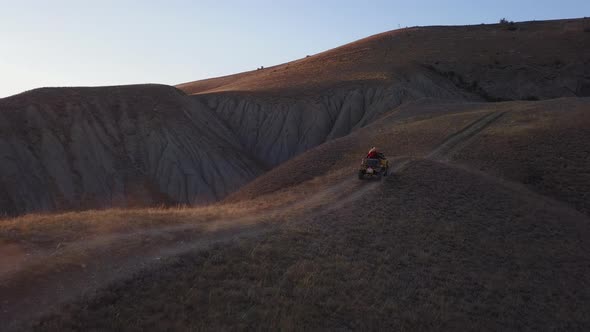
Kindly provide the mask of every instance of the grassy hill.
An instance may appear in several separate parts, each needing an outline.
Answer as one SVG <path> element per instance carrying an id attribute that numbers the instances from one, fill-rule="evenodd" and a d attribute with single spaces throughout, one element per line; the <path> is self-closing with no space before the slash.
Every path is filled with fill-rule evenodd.
<path id="1" fill-rule="evenodd" d="M 131 88 L 138 97 L 122 96 L 120 88 L 60 91 L 66 109 L 86 115 L 71 123 L 97 122 L 90 133 L 100 142 L 135 142 L 151 148 L 140 123 L 178 148 L 165 159 L 169 167 L 146 162 L 150 182 L 190 175 L 187 163 L 212 172 L 198 172 L 199 185 L 222 200 L 199 206 L 158 207 L 33 214 L 0 220 L 0 318 L 8 330 L 250 330 L 261 329 L 304 330 L 588 330 L 590 297 L 590 150 L 589 48 L 588 19 L 456 27 L 419 27 L 388 32 L 286 64 L 246 73 L 168 87 Z M 391 161 L 392 174 L 381 181 L 359 181 L 355 174 L 362 158 L 371 146 L 377 146 Z M 1 115 L 24 123 L 28 94 L 0 100 L 0 105 L 11 105 Z M 51 99 L 49 111 L 35 105 L 33 113 L 53 119 L 72 116 Z M 158 187 L 183 199 L 189 187 L 170 181 Z M 107 151 L 132 151 L 122 165 L 144 150 L 138 147 Z M 0 189 L 0 200 L 20 191 Z M 116 128 L 112 137 L 99 134 L 108 127 Z M 22 134 L 22 130 L 0 138 L 9 141 Z M 136 115 L 133 121 L 120 121 L 121 114 Z M 36 140 L 28 137 L 35 159 Z M 107 124 L 94 114 L 107 113 Z M 191 161 L 182 162 L 188 148 Z M 39 103 L 48 100 L 40 91 Z"/>

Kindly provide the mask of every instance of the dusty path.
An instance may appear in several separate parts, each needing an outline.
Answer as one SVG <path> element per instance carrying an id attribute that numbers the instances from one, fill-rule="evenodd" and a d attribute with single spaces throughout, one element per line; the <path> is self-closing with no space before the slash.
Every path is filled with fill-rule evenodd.
<path id="1" fill-rule="evenodd" d="M 448 158 L 470 143 L 471 139 L 501 117 L 506 112 L 489 112 L 489 113 L 476 120 L 459 131 L 451 135 L 424 157 L 427 159 L 442 161 L 448 161 Z M 400 172 L 407 168 L 412 163 L 413 159 L 407 158 L 408 159 L 403 159 L 392 166 L 392 172 Z"/>
<path id="2" fill-rule="evenodd" d="M 28 274 L 29 269 L 5 277 L 0 284 L 0 320 L 9 329 L 19 329 L 20 324 L 37 318 L 53 310 L 61 304 L 90 293 L 108 284 L 125 277 L 156 266 L 166 258 L 190 251 L 203 249 L 215 244 L 259 235 L 271 228 L 254 224 L 243 224 L 230 227 L 219 226 L 219 230 L 210 232 L 202 231 L 199 226 L 181 227 L 128 234 L 120 234 L 108 236 L 83 243 L 73 243 L 67 252 L 53 255 L 49 253 L 38 258 L 51 263 L 50 270 L 33 271 Z M 28 267 L 35 269 L 35 265 Z"/>
<path id="3" fill-rule="evenodd" d="M 259 236 L 286 222 L 294 222 L 313 215 L 327 214 L 354 202 L 379 185 L 380 181 L 360 181 L 352 177 L 340 181 L 286 206 L 281 206 L 264 213 L 231 219 L 219 220 L 204 224 L 199 222 L 169 226 L 127 233 L 111 234 L 68 245 L 67 250 L 50 252 L 39 254 L 38 260 L 52 260 L 56 263 L 48 270 L 29 273 L 34 266 L 24 266 L 18 271 L 6 271 L 0 274 L 0 320 L 8 330 L 15 330 L 22 326 L 23 322 L 30 322 L 54 310 L 61 304 L 71 301 L 80 296 L 88 295 L 114 282 L 155 267 L 167 258 L 187 252 L 209 248 L 213 245 Z M 441 160 L 468 144 L 470 140 L 504 113 L 493 112 L 487 114 L 451 136 L 429 154 L 427 158 Z M 412 159 L 403 159 L 392 166 L 393 173 L 400 172 L 411 164 Z M 71 258 L 67 254 L 75 254 Z"/>
<path id="4" fill-rule="evenodd" d="M 266 212 L 230 219 L 222 219 L 207 223 L 199 222 L 166 226 L 131 232 L 109 234 L 69 244 L 63 248 L 40 253 L 35 253 L 36 257 L 28 257 L 28 263 L 13 264 L 20 267 L 16 270 L 1 271 L 0 276 L 0 321 L 6 330 L 20 330 L 26 324 L 81 296 L 88 296 L 99 289 L 117 281 L 156 267 L 167 259 L 187 252 L 206 249 L 218 244 L 259 236 L 272 230 L 280 224 L 286 222 L 291 222 L 305 218 L 310 214 L 327 213 L 355 199 L 379 183 L 375 182 L 364 185 L 355 181 L 347 179 L 285 206 L 280 205 Z"/>
<path id="5" fill-rule="evenodd" d="M 470 140 L 487 127 L 504 115 L 504 112 L 492 112 L 477 120 L 460 131 L 452 135 L 448 138 L 437 148 L 427 155 L 427 159 L 446 160 L 454 153 L 469 144 Z"/>

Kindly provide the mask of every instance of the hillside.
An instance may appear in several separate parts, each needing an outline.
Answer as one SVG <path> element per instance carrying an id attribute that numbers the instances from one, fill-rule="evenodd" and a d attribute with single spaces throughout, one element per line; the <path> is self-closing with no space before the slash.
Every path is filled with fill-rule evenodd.
<path id="1" fill-rule="evenodd" d="M 87 88 L 43 88 L 0 100 L 0 212 L 22 216 L 0 219 L 0 324 L 6 331 L 165 330 L 590 330 L 590 149 L 590 19 L 454 27 L 417 27 L 387 32 L 279 66 L 174 86 L 152 85 Z M 361 181 L 355 176 L 361 159 L 371 146 L 377 146 L 391 160 L 391 175 L 379 181 Z"/>
<path id="2" fill-rule="evenodd" d="M 393 110 L 376 122 L 340 139 L 333 140 L 287 162 L 257 178 L 229 196 L 225 201 L 232 202 L 250 199 L 265 195 L 271 195 L 284 189 L 329 173 L 347 171 L 350 176 L 369 146 L 376 146 L 385 152 L 395 165 L 403 165 L 416 158 L 438 158 L 448 162 L 455 162 L 490 175 L 526 186 L 529 190 L 569 204 L 585 214 L 590 213 L 588 194 L 590 190 L 590 179 L 587 174 L 590 167 L 590 153 L 585 142 L 590 141 L 590 98 L 564 98 L 546 101 L 528 101 L 493 103 L 460 103 L 425 100 L 408 104 Z M 478 127 L 479 122 L 486 125 L 475 137 L 467 137 L 460 150 L 455 152 L 450 148 L 443 148 L 444 158 L 433 152 L 440 144 L 451 140 L 453 132 L 460 132 L 461 128 Z M 487 124 L 488 119 L 494 120 Z"/>
<path id="3" fill-rule="evenodd" d="M 0 213 L 12 215 L 35 211 L 49 211 L 118 206 L 144 206 L 156 204 L 196 204 L 221 199 L 258 175 L 308 150 L 336 138 L 342 137 L 377 120 L 385 113 L 411 102 L 425 98 L 450 101 L 490 101 L 584 96 L 588 95 L 590 71 L 590 34 L 586 32 L 590 19 L 569 20 L 458 27 L 418 27 L 387 32 L 293 62 L 256 71 L 178 85 L 189 97 L 171 87 L 152 85 L 121 87 L 84 88 L 50 88 L 35 90 L 0 100 L 0 115 L 3 125 L 0 139 L 0 154 L 5 161 L 0 166 Z"/>
<path id="4" fill-rule="evenodd" d="M 254 159 L 244 153 L 240 141 L 207 108 L 172 87 L 156 85 L 90 88 L 47 88 L 35 90 L 0 100 L 0 214 L 18 214 L 31 211 L 47 211 L 122 206 L 144 206 L 154 204 L 191 204 L 219 199 L 260 174 L 263 170 Z"/>
<path id="5" fill-rule="evenodd" d="M 310 150 L 270 171 L 228 197 L 225 202 L 213 208 L 219 214 L 203 225 L 204 211 L 197 209 L 165 212 L 125 211 L 130 228 L 143 219 L 153 219 L 147 229 L 159 232 L 128 235 L 126 251 L 150 250 L 166 245 L 155 254 L 164 261 L 143 272 L 61 307 L 35 325 L 36 330 L 132 329 L 281 329 L 474 329 L 587 329 L 590 325 L 586 311 L 589 295 L 587 281 L 590 274 L 590 221 L 586 196 L 590 185 L 587 149 L 583 143 L 590 138 L 590 99 L 570 98 L 549 101 L 489 103 L 445 103 L 423 100 L 392 111 L 371 125 Z M 382 181 L 359 181 L 354 174 L 360 157 L 369 142 L 377 142 L 393 161 L 393 174 Z M 180 250 L 187 244 L 213 240 L 214 245 L 196 251 L 165 256 L 171 249 Z M 22 220 L 19 235 L 26 239 L 38 226 L 35 217 Z M 65 249 L 61 253 L 69 259 L 60 269 L 77 268 Z M 83 214 L 51 219 L 58 226 L 62 219 L 84 219 Z M 183 228 L 156 227 L 158 219 Z M 232 233 L 231 241 L 218 239 Z"/>
<path id="6" fill-rule="evenodd" d="M 588 65 L 590 58 L 588 47 L 590 36 L 585 30 L 590 26 L 590 19 L 563 20 L 467 26 L 448 26 L 416 27 L 390 31 L 373 36 L 321 53 L 291 62 L 254 71 L 223 77 L 181 84 L 176 86 L 189 94 L 205 94 L 217 92 L 241 92 L 295 95 L 305 93 L 318 93 L 338 87 L 356 84 L 371 84 L 382 85 L 399 84 L 415 79 L 416 71 L 423 68 L 434 75 L 450 78 L 458 85 L 492 98 L 505 99 L 524 99 L 532 96 L 541 99 L 565 96 L 587 96 L 590 92 Z"/>
<path id="7" fill-rule="evenodd" d="M 373 121 L 386 112 L 400 105 L 423 98 L 477 101 L 536 100 L 563 97 L 590 96 L 590 33 L 586 32 L 590 25 L 590 19 L 552 21 L 454 27 L 418 27 L 391 31 L 373 36 L 306 58 L 269 68 L 218 78 L 182 84 L 176 86 L 210 107 L 238 136 L 249 153 L 273 167 L 330 139 L 341 137 Z"/>

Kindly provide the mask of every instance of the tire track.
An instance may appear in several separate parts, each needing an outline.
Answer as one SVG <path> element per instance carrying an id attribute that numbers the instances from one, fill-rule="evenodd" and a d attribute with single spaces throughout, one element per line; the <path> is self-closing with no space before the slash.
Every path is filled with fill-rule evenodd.
<path id="1" fill-rule="evenodd" d="M 426 159 L 442 160 L 446 160 L 453 154 L 467 145 L 471 139 L 498 119 L 506 112 L 491 112 L 472 123 L 463 129 L 447 138 L 444 142 L 426 156 Z"/>
<path id="2" fill-rule="evenodd" d="M 437 147 L 425 156 L 424 159 L 427 159 L 441 161 L 448 161 L 449 157 L 469 144 L 472 138 L 473 138 L 482 131 L 505 114 L 505 112 L 492 112 L 483 116 L 457 132 L 451 135 Z M 397 173 L 406 169 L 410 164 L 416 160 L 412 158 L 406 158 L 397 163 L 391 168 L 392 172 Z"/>

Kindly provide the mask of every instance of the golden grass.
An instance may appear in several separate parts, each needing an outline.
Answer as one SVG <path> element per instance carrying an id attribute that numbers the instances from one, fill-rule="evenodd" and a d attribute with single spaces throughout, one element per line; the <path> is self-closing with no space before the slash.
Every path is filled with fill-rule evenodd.
<path id="1" fill-rule="evenodd" d="M 230 219 L 262 212 L 288 200 L 285 196 L 281 201 L 267 201 L 263 199 L 247 203 L 243 202 L 231 204 L 212 204 L 207 206 L 197 207 L 180 206 L 174 207 L 160 207 L 125 209 L 119 208 L 99 210 L 92 210 L 77 212 L 53 213 L 48 214 L 36 213 L 0 220 L 0 237 L 10 238 L 15 236 L 23 240 L 28 238 L 33 239 L 38 235 L 44 238 L 52 238 L 64 241 L 74 241 L 85 237 L 111 233 L 129 232 L 134 230 L 166 226 L 178 224 L 197 223 L 204 223 L 221 219 Z"/>
<path id="2" fill-rule="evenodd" d="M 40 330 L 101 328 L 108 329 L 250 329 L 263 325 L 271 329 L 393 329 L 427 329 L 445 327 L 449 329 L 482 329 L 564 327 L 589 327 L 580 308 L 587 307 L 589 238 L 586 217 L 565 205 L 538 194 L 546 194 L 567 203 L 579 203 L 585 194 L 579 190 L 589 183 L 583 179 L 584 158 L 569 158 L 568 170 L 559 180 L 575 188 L 565 193 L 522 182 L 518 169 L 542 159 L 538 170 L 553 170 L 554 161 L 561 163 L 560 150 L 584 156 L 584 144 L 567 145 L 584 141 L 580 134 L 588 118 L 581 101 L 532 102 L 470 105 L 471 112 L 459 113 L 465 105 L 442 105 L 450 113 L 430 119 L 414 118 L 399 122 L 388 119 L 322 146 L 286 163 L 249 185 L 254 196 L 198 208 L 144 209 L 94 211 L 48 215 L 33 215 L 1 221 L 0 238 L 20 233 L 24 242 L 46 233 L 77 241 L 95 236 L 161 228 L 173 225 L 202 225 L 197 231 L 235 226 L 241 220 L 246 223 L 283 222 L 283 227 L 266 236 L 229 245 L 217 246 L 193 255 L 172 258 L 165 268 L 109 288 L 98 297 L 69 306 L 67 314 L 52 316 L 39 325 Z M 354 170 L 366 146 L 379 145 L 391 157 L 424 156 L 448 137 L 491 111 L 508 112 L 450 158 L 463 163 L 462 167 L 425 161 L 414 163 L 379 186 L 355 181 Z M 65 266 L 87 260 L 94 253 L 72 247 L 70 256 L 62 254 L 50 264 Z M 106 243 L 130 252 L 138 246 L 138 236 L 124 246 L 115 242 Z M 566 102 L 578 105 L 570 113 L 554 112 L 553 108 Z M 517 179 L 510 185 L 495 176 L 500 170 Z M 538 148 L 527 146 L 538 137 L 545 138 Z M 479 172 L 486 165 L 490 174 Z"/>
<path id="3" fill-rule="evenodd" d="M 183 247 L 183 243 L 198 242 L 209 238 L 215 239 L 215 234 L 254 227 L 263 227 L 289 220 L 329 203 L 341 193 L 325 192 L 326 184 L 347 178 L 348 171 L 332 172 L 322 177 L 316 178 L 284 191 L 271 195 L 261 196 L 253 200 L 230 203 L 220 203 L 199 207 L 161 207 L 134 209 L 113 209 L 47 214 L 32 214 L 0 221 L 0 253 L 7 253 L 0 260 L 1 264 L 6 265 L 0 280 L 33 280 L 72 269 L 76 270 L 97 259 L 105 259 L 105 255 L 115 262 L 128 256 L 139 255 L 177 247 Z"/>
<path id="4" fill-rule="evenodd" d="M 373 82 L 382 83 L 389 80 L 396 80 L 399 73 L 410 70 L 416 70 L 417 65 L 435 64 L 440 62 L 452 65 L 457 73 L 463 72 L 465 68 L 462 64 L 493 66 L 498 62 L 508 70 L 511 65 L 520 67 L 523 63 L 545 66 L 552 64 L 558 59 L 566 63 L 580 63 L 580 54 L 588 54 L 582 43 L 572 43 L 568 40 L 589 40 L 584 28 L 587 24 L 583 19 L 564 21 L 527 22 L 517 23 L 522 29 L 517 32 L 507 32 L 503 25 L 478 25 L 458 27 L 417 27 L 386 32 L 356 41 L 352 43 L 305 58 L 267 68 L 211 79 L 184 83 L 176 86 L 188 94 L 224 92 L 279 92 L 292 93 L 297 90 L 320 89 L 330 88 L 346 82 L 352 83 Z M 482 82 L 490 76 L 475 77 Z"/>
<path id="5" fill-rule="evenodd" d="M 442 329 L 455 330 L 542 329 L 547 328 L 588 329 L 589 323 L 584 317 L 590 290 L 585 286 L 588 274 L 588 226 L 574 214 L 563 213 L 530 195 L 517 194 L 492 179 L 443 164 L 428 162 L 418 162 L 396 177 L 388 180 L 356 201 L 329 213 L 318 213 L 301 222 L 292 223 L 266 236 L 171 259 L 164 267 L 132 280 L 113 285 L 94 298 L 71 304 L 65 310 L 48 317 L 36 326 L 39 331 L 96 329 L 113 330 L 248 330 L 252 329 L 291 330 L 421 330 Z"/>

